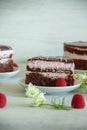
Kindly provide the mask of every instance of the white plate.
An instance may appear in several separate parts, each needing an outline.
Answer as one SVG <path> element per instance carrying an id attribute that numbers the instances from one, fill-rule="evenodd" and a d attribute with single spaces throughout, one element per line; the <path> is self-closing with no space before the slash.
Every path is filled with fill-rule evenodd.
<path id="1" fill-rule="evenodd" d="M 38 87 L 42 92 L 49 93 L 61 93 L 62 92 L 63 93 L 72 91 L 78 88 L 79 88 L 81 83 L 77 81 L 75 81 L 75 85 L 71 86 L 59 87 L 54 87 L 53 85 L 53 87 L 39 86 Z M 24 79 L 20 79 L 22 80 L 19 80 L 19 83 L 24 89 L 28 87 L 27 86 L 29 85 L 25 84 L 25 80 Z"/>
<path id="2" fill-rule="evenodd" d="M 20 68 L 18 67 L 14 67 L 13 71 L 12 72 L 8 72 L 0 73 L 0 78 L 8 78 L 16 75 L 20 70 Z"/>

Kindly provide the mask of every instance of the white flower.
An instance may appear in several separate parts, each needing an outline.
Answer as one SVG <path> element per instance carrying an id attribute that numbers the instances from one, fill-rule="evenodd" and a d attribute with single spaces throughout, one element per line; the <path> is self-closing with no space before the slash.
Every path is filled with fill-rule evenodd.
<path id="1" fill-rule="evenodd" d="M 47 101 L 44 95 L 46 93 L 42 93 L 39 89 L 40 88 L 36 88 L 38 87 L 36 86 L 31 83 L 30 82 L 28 86 L 25 90 L 27 91 L 25 93 L 27 97 L 33 98 L 33 102 L 29 104 L 32 106 L 35 106 L 36 107 L 44 104 L 45 101 Z"/>
<path id="2" fill-rule="evenodd" d="M 85 73 L 76 73 L 75 76 L 76 79 L 81 81 L 85 79 L 87 79 L 87 74 Z"/>
<path id="3" fill-rule="evenodd" d="M 36 107 L 44 104 L 45 101 L 47 101 L 44 95 L 45 94 L 41 92 L 40 94 L 36 96 L 34 101 L 31 105 Z"/>
<path id="4" fill-rule="evenodd" d="M 37 96 L 38 94 L 39 96 L 40 91 L 36 86 L 31 83 L 29 83 L 28 87 L 24 90 L 26 90 L 26 93 L 25 93 L 27 97 L 29 97 L 33 98 Z"/>
<path id="5" fill-rule="evenodd" d="M 87 79 L 87 75 L 85 73 L 82 77 L 82 79 Z"/>

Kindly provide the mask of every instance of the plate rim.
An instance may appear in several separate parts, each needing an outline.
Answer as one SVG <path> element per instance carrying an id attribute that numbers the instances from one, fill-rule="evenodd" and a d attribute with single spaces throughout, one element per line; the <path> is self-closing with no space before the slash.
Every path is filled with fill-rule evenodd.
<path id="1" fill-rule="evenodd" d="M 3 77 L 7 78 L 5 77 L 11 77 L 15 75 L 20 72 L 20 68 L 18 67 L 13 67 L 13 71 L 11 72 L 4 72 L 0 73 L 0 78 L 5 78 Z"/>

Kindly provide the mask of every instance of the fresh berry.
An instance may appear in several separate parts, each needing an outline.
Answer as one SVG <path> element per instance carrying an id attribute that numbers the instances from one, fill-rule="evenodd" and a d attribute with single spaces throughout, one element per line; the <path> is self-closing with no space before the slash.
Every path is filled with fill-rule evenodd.
<path id="1" fill-rule="evenodd" d="M 80 109 L 85 107 L 85 103 L 84 98 L 82 94 L 77 94 L 79 93 L 75 94 L 72 98 L 71 102 L 71 106 L 74 108 Z"/>
<path id="2" fill-rule="evenodd" d="M 13 63 L 14 68 L 15 67 L 19 67 L 18 66 L 16 63 Z"/>
<path id="3" fill-rule="evenodd" d="M 64 78 L 58 78 L 56 81 L 56 86 L 67 86 L 66 82 Z"/>
<path id="4" fill-rule="evenodd" d="M 2 108 L 6 106 L 6 100 L 7 102 L 5 94 L 1 93 L 0 94 L 0 108 Z"/>
<path id="5" fill-rule="evenodd" d="M 30 83 L 30 79 L 26 78 L 25 81 L 26 84 L 29 84 Z"/>

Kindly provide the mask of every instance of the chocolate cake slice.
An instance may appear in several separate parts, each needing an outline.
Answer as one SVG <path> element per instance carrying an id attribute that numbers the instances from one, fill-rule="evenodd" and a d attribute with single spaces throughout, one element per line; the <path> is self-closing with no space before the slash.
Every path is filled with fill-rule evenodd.
<path id="1" fill-rule="evenodd" d="M 28 59 L 26 67 L 26 74 L 25 83 L 28 84 L 30 82 L 35 85 L 42 86 L 55 86 L 56 84 L 56 80 L 61 77 L 65 79 L 67 84 L 67 86 L 73 85 L 74 83 L 74 76 L 73 78 L 74 70 L 74 65 L 73 60 L 67 57 L 58 56 L 54 57 L 44 57 L 38 56 L 40 57 L 35 57 Z"/>
<path id="2" fill-rule="evenodd" d="M 75 64 L 75 69 L 84 70 L 86 70 L 87 68 L 87 42 L 83 41 L 78 41 L 76 42 L 72 42 L 64 43 L 64 56 L 67 56 L 73 59 Z"/>
<path id="3" fill-rule="evenodd" d="M 13 53 L 13 49 L 9 46 L 4 45 L 0 45 L 0 72 L 9 72 L 13 71 L 13 58 L 12 60 Z"/>

